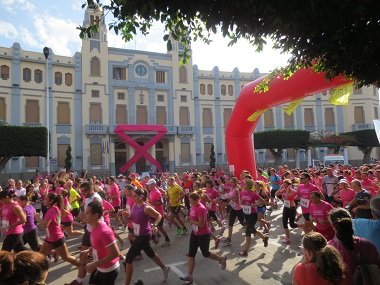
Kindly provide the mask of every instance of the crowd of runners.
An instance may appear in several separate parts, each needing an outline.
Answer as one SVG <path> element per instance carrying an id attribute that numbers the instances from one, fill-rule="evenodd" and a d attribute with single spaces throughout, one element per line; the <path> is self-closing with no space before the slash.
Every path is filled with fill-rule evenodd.
<path id="1" fill-rule="evenodd" d="M 121 174 L 116 177 L 87 177 L 87 171 L 76 177 L 73 173 L 61 170 L 50 178 L 44 178 L 38 173 L 28 182 L 9 180 L 8 184 L 0 189 L 2 247 L 0 257 L 0 268 L 4 266 L 4 260 L 8 260 L 11 252 L 13 262 L 22 251 L 36 252 L 55 263 L 59 258 L 70 263 L 78 268 L 77 278 L 64 285 L 83 285 L 86 274 L 90 274 L 89 284 L 114 284 L 120 272 L 120 267 L 125 268 L 125 285 L 132 284 L 133 262 L 143 258 L 143 253 L 162 269 L 163 281 L 169 278 L 171 267 L 165 264 L 165 258 L 155 253 L 151 243 L 170 249 L 173 241 L 166 231 L 167 227 L 176 227 L 175 235 L 190 235 L 188 250 L 188 273 L 179 278 L 192 284 L 196 256 L 198 249 L 204 257 L 218 262 L 222 271 L 227 267 L 227 255 L 219 255 L 212 251 L 220 246 L 221 242 L 227 245 L 233 243 L 232 232 L 237 219 L 245 232 L 245 243 L 238 255 L 246 258 L 252 249 L 251 242 L 252 238 L 262 239 L 264 247 L 268 246 L 271 229 L 270 211 L 282 206 L 283 245 L 291 244 L 293 240 L 291 229 L 302 228 L 304 237 L 300 247 L 304 254 L 303 262 L 295 267 L 293 284 L 351 284 L 354 271 L 359 264 L 378 264 L 380 244 L 380 164 L 372 164 L 354 168 L 348 165 L 332 165 L 324 169 L 288 169 L 286 165 L 268 169 L 258 168 L 255 176 L 244 170 L 238 177 L 217 169 L 201 172 L 190 170 L 181 174 L 153 173 L 140 178 L 136 173 L 125 176 Z M 68 236 L 82 236 L 79 258 L 70 254 L 65 242 Z M 0 272 L 0 284 L 24 284 L 13 282 L 14 274 L 10 273 L 6 276 Z M 43 242 L 38 238 L 38 227 L 47 231 Z M 35 280 L 27 284 L 45 284 L 46 273 L 43 280 Z M 129 233 L 125 241 L 119 236 L 120 231 Z M 124 257 L 119 250 L 129 246 L 128 253 Z M 144 284 L 140 280 L 134 284 Z M 41 201 L 41 207 L 35 207 Z"/>

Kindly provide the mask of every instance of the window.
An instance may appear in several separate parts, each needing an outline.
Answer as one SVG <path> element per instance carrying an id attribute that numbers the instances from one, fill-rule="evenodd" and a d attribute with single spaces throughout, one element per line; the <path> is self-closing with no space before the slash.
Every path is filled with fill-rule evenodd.
<path id="1" fill-rule="evenodd" d="M 379 119 L 378 108 L 379 107 L 374 107 L 374 117 L 375 119 Z M 0 111 L 1 114 L 1 109 Z M 0 119 L 1 121 L 1 116 Z M 0 107 L 1 108 L 1 104 Z"/>
<path id="2" fill-rule="evenodd" d="M 68 86 L 72 86 L 73 82 L 72 78 L 72 74 L 70 73 L 65 73 L 65 85 Z"/>
<path id="3" fill-rule="evenodd" d="M 40 70 L 38 69 L 34 71 L 34 76 L 35 82 L 40 84 L 41 83 L 43 82 L 43 72 Z"/>
<path id="4" fill-rule="evenodd" d="M 58 166 L 65 166 L 65 162 L 67 147 L 68 149 L 69 144 L 58 144 Z"/>
<path id="5" fill-rule="evenodd" d="M 325 111 L 325 125 L 335 125 L 334 110 L 333 108 L 326 108 Z"/>
<path id="6" fill-rule="evenodd" d="M 180 111 L 179 109 L 180 115 L 179 113 L 180 121 L 180 125 L 183 126 L 188 126 L 190 125 L 189 120 L 189 109 L 186 107 L 180 107 Z"/>
<path id="7" fill-rule="evenodd" d="M 38 168 L 39 166 L 39 157 L 37 156 L 33 156 L 35 157 L 26 157 L 25 160 L 26 164 L 26 168 Z"/>
<path id="8" fill-rule="evenodd" d="M 226 85 L 221 85 L 221 95 L 226 95 Z"/>
<path id="9" fill-rule="evenodd" d="M 136 115 L 136 124 L 147 124 L 147 107 L 145 106 L 137 106 Z"/>
<path id="10" fill-rule="evenodd" d="M 205 162 L 209 162 L 210 160 L 211 151 L 212 143 L 204 143 L 204 158 Z"/>
<path id="11" fill-rule="evenodd" d="M 99 90 L 92 90 L 91 93 L 91 97 L 94 98 L 99 98 L 100 97 L 99 92 Z"/>
<path id="12" fill-rule="evenodd" d="M 0 98 L 0 122 L 5 122 L 6 120 L 6 113 L 5 98 Z"/>
<path id="13" fill-rule="evenodd" d="M 290 115 L 288 115 L 285 111 L 284 113 L 284 123 L 285 127 L 293 127 L 294 125 L 294 117 L 293 113 Z"/>
<path id="14" fill-rule="evenodd" d="M 204 108 L 203 110 L 202 117 L 203 123 L 203 127 L 211 127 L 213 126 L 212 117 L 212 112 L 211 108 Z"/>
<path id="15" fill-rule="evenodd" d="M 156 124 L 159 125 L 166 125 L 167 123 L 167 118 L 166 107 L 164 106 L 158 106 L 156 110 Z"/>
<path id="16" fill-rule="evenodd" d="M 181 98 L 181 102 L 187 102 L 187 96 L 185 95 L 181 95 L 180 100 Z"/>
<path id="17" fill-rule="evenodd" d="M 362 94 L 362 88 L 357 88 L 357 85 L 356 87 L 355 85 L 353 94 L 358 95 Z"/>
<path id="18" fill-rule="evenodd" d="M 233 96 L 233 85 L 228 85 L 228 95 Z"/>
<path id="19" fill-rule="evenodd" d="M 30 82 L 31 80 L 31 70 L 28 68 L 24 68 L 23 71 L 23 80 L 26 82 Z"/>
<path id="20" fill-rule="evenodd" d="M 200 84 L 200 93 L 201 95 L 205 95 L 205 84 Z"/>
<path id="21" fill-rule="evenodd" d="M 55 72 L 55 84 L 57 85 L 61 85 L 62 83 L 62 73 L 60 72 Z"/>
<path id="22" fill-rule="evenodd" d="M 355 124 L 364 124 L 365 122 L 364 110 L 362 106 L 358 106 L 354 107 L 354 120 Z"/>
<path id="23" fill-rule="evenodd" d="M 116 124 L 127 124 L 127 106 L 125 105 L 117 105 L 116 108 Z"/>
<path id="24" fill-rule="evenodd" d="M 290 158 L 294 159 L 295 157 L 295 149 L 287 149 L 287 154 L 288 160 Z"/>
<path id="25" fill-rule="evenodd" d="M 273 111 L 272 109 L 268 109 L 264 114 L 264 126 L 267 127 L 273 127 L 274 125 L 274 120 Z"/>
<path id="26" fill-rule="evenodd" d="M 306 108 L 304 111 L 304 116 L 305 126 L 314 126 L 314 118 L 313 109 L 309 108 Z"/>
<path id="27" fill-rule="evenodd" d="M 91 165 L 102 165 L 102 144 L 100 143 L 91 143 L 90 146 L 90 151 Z"/>
<path id="28" fill-rule="evenodd" d="M 231 117 L 232 109 L 224 109 L 223 113 L 223 117 L 224 127 L 227 127 L 230 117 Z"/>
<path id="29" fill-rule="evenodd" d="M 91 60 L 90 64 L 91 66 L 91 71 L 90 75 L 93 76 L 100 76 L 100 61 L 97 57 L 93 57 Z"/>
<path id="30" fill-rule="evenodd" d="M 101 104 L 100 104 L 95 103 L 90 105 L 90 124 L 100 124 L 102 123 L 102 119 Z"/>
<path id="31" fill-rule="evenodd" d="M 157 102 L 164 102 L 164 95 L 157 95 Z"/>
<path id="32" fill-rule="evenodd" d="M 69 102 L 58 102 L 57 111 L 57 123 L 60 124 L 70 124 L 70 109 Z"/>
<path id="33" fill-rule="evenodd" d="M 99 22 L 100 20 L 99 16 L 91 15 L 90 16 L 90 21 L 91 25 L 96 25 L 97 28 L 99 28 Z"/>
<path id="34" fill-rule="evenodd" d="M 1 69 L 1 79 L 5 80 L 9 79 L 9 67 L 5 65 L 2 65 L 0 69 Z"/>
<path id="35" fill-rule="evenodd" d="M 39 101 L 35 100 L 26 100 L 26 104 L 25 121 L 26 123 L 33 124 L 40 123 L 39 110 Z"/>
<path id="36" fill-rule="evenodd" d="M 190 162 L 190 143 L 181 143 L 181 158 L 182 162 Z"/>
<path id="37" fill-rule="evenodd" d="M 156 82 L 159 83 L 165 83 L 165 71 L 156 71 Z"/>
<path id="38" fill-rule="evenodd" d="M 123 92 L 118 92 L 117 95 L 117 99 L 120 100 L 125 100 L 125 93 Z"/>
<path id="39" fill-rule="evenodd" d="M 181 66 L 179 70 L 179 82 L 182 83 L 187 83 L 187 72 L 185 67 L 183 66 Z"/>
<path id="40" fill-rule="evenodd" d="M 126 68 L 118 67 L 113 67 L 113 79 L 118 80 L 126 80 Z"/>
<path id="41" fill-rule="evenodd" d="M 207 87 L 207 91 L 208 95 L 212 95 L 213 93 L 213 88 L 212 84 L 208 84 Z"/>

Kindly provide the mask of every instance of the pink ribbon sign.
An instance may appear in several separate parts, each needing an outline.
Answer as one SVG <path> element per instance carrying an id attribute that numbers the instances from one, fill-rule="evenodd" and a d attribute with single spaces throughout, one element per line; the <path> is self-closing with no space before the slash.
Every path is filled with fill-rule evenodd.
<path id="1" fill-rule="evenodd" d="M 115 128 L 114 133 L 129 145 L 135 149 L 136 151 L 135 155 L 129 160 L 127 162 L 124 166 L 120 167 L 120 171 L 123 173 L 129 170 L 130 167 L 134 164 L 142 157 L 146 159 L 154 165 L 162 172 L 162 168 L 159 162 L 154 159 L 147 151 L 167 133 L 167 129 L 161 125 L 119 125 Z M 154 137 L 142 146 L 140 145 L 124 132 L 142 132 L 157 133 Z"/>

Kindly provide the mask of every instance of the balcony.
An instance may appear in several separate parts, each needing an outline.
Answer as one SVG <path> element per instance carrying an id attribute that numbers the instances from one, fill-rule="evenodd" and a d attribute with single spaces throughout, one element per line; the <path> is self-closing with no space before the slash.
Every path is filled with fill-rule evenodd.
<path id="1" fill-rule="evenodd" d="M 275 130 L 275 126 L 264 126 L 264 131 L 270 131 Z"/>
<path id="2" fill-rule="evenodd" d="M 40 127 L 43 125 L 40 123 L 23 123 L 24 126 L 33 127 Z"/>
<path id="3" fill-rule="evenodd" d="M 171 125 L 164 125 L 167 130 L 167 135 L 173 135 L 177 134 L 177 126 Z"/>
<path id="4" fill-rule="evenodd" d="M 71 134 L 71 129 L 72 125 L 70 124 L 56 124 L 56 134 Z"/>
<path id="5" fill-rule="evenodd" d="M 324 130 L 328 132 L 332 132 L 335 133 L 336 131 L 336 125 L 325 125 L 324 128 Z"/>
<path id="6" fill-rule="evenodd" d="M 353 131 L 368 129 L 373 129 L 373 125 L 371 124 L 353 124 L 352 127 Z"/>
<path id="7" fill-rule="evenodd" d="M 178 134 L 188 134 L 192 135 L 195 134 L 195 127 L 193 126 L 178 126 Z"/>
<path id="8" fill-rule="evenodd" d="M 214 134 L 214 127 L 203 127 L 203 134 L 206 135 L 210 135 Z"/>
<path id="9" fill-rule="evenodd" d="M 105 135 L 107 132 L 107 125 L 99 124 L 86 124 L 85 127 L 85 134 L 88 135 L 96 135 L 94 134 Z"/>
<path id="10" fill-rule="evenodd" d="M 310 125 L 306 126 L 306 124 L 304 127 L 306 131 L 310 132 L 314 132 L 316 128 L 315 129 L 315 125 Z"/>
<path id="11" fill-rule="evenodd" d="M 295 130 L 295 126 L 293 125 L 290 125 L 282 127 L 286 130 Z"/>

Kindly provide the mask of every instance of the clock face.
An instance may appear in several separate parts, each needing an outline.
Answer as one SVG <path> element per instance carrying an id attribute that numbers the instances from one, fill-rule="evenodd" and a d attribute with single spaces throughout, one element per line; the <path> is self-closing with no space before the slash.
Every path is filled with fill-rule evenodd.
<path id="1" fill-rule="evenodd" d="M 147 73 L 147 68 L 143 65 L 137 65 L 135 69 L 135 70 L 137 74 L 137 75 L 141 76 L 145 76 Z"/>

